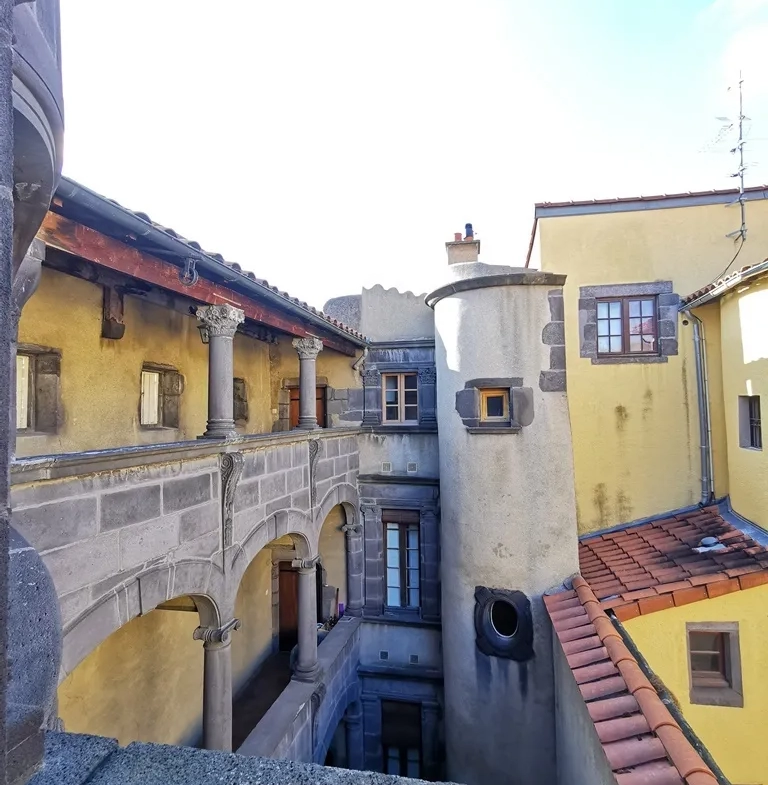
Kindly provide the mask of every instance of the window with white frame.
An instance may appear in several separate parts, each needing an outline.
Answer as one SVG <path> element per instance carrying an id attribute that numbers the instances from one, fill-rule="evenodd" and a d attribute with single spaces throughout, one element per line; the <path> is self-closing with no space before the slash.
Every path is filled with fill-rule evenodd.
<path id="1" fill-rule="evenodd" d="M 387 607 L 410 608 L 418 608 L 420 604 L 420 583 L 419 512 L 411 510 L 382 510 L 382 522 L 385 528 L 386 544 L 386 603 Z"/>
<path id="2" fill-rule="evenodd" d="M 382 374 L 383 394 L 383 422 L 388 423 L 417 423 L 419 418 L 418 409 L 418 373 L 392 373 L 390 374 Z"/>

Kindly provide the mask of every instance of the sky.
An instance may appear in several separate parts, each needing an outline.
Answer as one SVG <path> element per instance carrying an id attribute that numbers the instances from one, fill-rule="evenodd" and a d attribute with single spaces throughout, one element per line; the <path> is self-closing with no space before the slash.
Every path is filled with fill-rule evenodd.
<path id="1" fill-rule="evenodd" d="M 737 82 L 742 71 L 748 139 L 746 185 L 768 184 L 768 68 L 762 63 L 768 39 L 768 0 L 289 0 L 130 0 L 64 0 L 61 10 L 66 127 L 64 173 L 92 189 L 137 210 L 318 307 L 332 296 L 355 293 L 376 283 L 421 293 L 447 282 L 444 243 L 471 221 L 481 241 L 483 262 L 519 266 L 524 264 L 535 202 L 724 188 L 735 186 L 734 129 L 718 117 L 738 118 Z"/>

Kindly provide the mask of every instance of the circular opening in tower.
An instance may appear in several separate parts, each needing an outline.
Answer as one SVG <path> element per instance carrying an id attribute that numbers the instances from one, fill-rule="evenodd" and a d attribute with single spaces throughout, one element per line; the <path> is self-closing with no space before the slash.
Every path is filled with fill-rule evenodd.
<path id="1" fill-rule="evenodd" d="M 496 633 L 502 637 L 507 638 L 513 637 L 517 631 L 518 627 L 518 616 L 517 611 L 513 605 L 505 600 L 497 599 L 492 604 L 490 610 L 490 618 L 491 624 Z"/>

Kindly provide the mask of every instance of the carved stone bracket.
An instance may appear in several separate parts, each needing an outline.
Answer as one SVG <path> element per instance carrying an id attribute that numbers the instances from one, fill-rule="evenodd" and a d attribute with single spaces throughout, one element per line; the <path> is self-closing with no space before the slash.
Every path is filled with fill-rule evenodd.
<path id="1" fill-rule="evenodd" d="M 418 372 L 419 382 L 423 384 L 436 384 L 436 367 L 425 367 L 419 369 Z"/>
<path id="2" fill-rule="evenodd" d="M 235 491 L 243 470 L 244 460 L 243 454 L 239 452 L 231 452 L 222 454 L 220 461 L 221 482 L 222 490 L 221 497 L 222 533 L 223 549 L 233 545 L 233 527 Z"/>
<path id="3" fill-rule="evenodd" d="M 244 311 L 228 304 L 217 305 L 203 306 L 196 308 L 196 316 L 204 325 L 209 336 L 216 336 L 233 337 L 239 324 L 245 321 Z"/>
<path id="4" fill-rule="evenodd" d="M 320 559 L 319 555 L 309 558 L 294 559 L 291 563 L 292 567 L 297 569 L 301 572 L 311 571 L 315 569 Z"/>
<path id="5" fill-rule="evenodd" d="M 359 522 L 355 522 L 351 523 L 348 522 L 341 526 L 339 530 L 350 536 L 360 534 L 362 531 L 362 526 Z"/>
<path id="6" fill-rule="evenodd" d="M 241 627 L 241 620 L 234 618 L 219 628 L 207 627 L 197 627 L 193 633 L 193 639 L 202 641 L 206 644 L 227 644 L 231 642 L 231 633 L 237 630 Z"/>
<path id="7" fill-rule="evenodd" d="M 300 359 L 315 359 L 319 353 L 324 348 L 321 339 L 308 337 L 309 338 L 294 338 L 292 344 L 297 351 Z"/>
<path id="8" fill-rule="evenodd" d="M 317 502 L 317 495 L 315 479 L 315 469 L 319 454 L 320 440 L 314 439 L 309 441 L 308 449 L 309 451 L 309 464 L 310 486 L 311 505 L 313 509 Z"/>

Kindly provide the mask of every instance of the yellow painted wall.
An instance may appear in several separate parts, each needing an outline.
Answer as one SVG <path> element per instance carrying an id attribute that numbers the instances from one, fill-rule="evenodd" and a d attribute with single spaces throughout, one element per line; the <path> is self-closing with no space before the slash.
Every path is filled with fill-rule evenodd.
<path id="1" fill-rule="evenodd" d="M 763 441 L 766 448 L 759 450 L 741 447 L 739 440 L 738 395 L 761 395 L 761 413 L 764 424 L 768 413 L 768 281 L 765 277 L 738 288 L 720 300 L 722 345 L 728 349 L 722 353 L 723 396 L 728 449 L 729 486 L 733 508 L 743 516 L 768 529 L 768 434 L 763 424 Z"/>
<path id="2" fill-rule="evenodd" d="M 272 550 L 265 548 L 257 554 L 244 573 L 236 598 L 235 617 L 241 620 L 241 628 L 233 635 L 232 646 L 232 658 L 233 688 L 236 693 L 244 686 L 266 657 L 271 653 L 273 629 L 272 610 Z"/>
<path id="3" fill-rule="evenodd" d="M 19 330 L 19 342 L 50 347 L 61 351 L 61 399 L 63 414 L 58 434 L 19 437 L 16 452 L 20 456 L 192 439 L 204 432 L 207 418 L 207 347 L 201 343 L 196 318 L 129 296 L 125 297 L 125 335 L 120 341 L 101 338 L 102 290 L 99 286 L 44 267 L 40 286 L 23 310 Z M 140 372 L 145 361 L 174 366 L 185 378 L 179 429 L 142 429 L 139 423 Z M 272 431 L 272 415 L 269 394 L 269 345 L 238 334 L 235 339 L 234 360 L 235 375 L 247 380 L 249 401 L 249 420 L 244 430 L 251 433 Z"/>
<path id="4" fill-rule="evenodd" d="M 340 530 L 346 521 L 346 516 L 341 505 L 337 505 L 329 513 L 324 522 L 320 533 L 319 544 L 319 551 L 324 569 L 326 573 L 325 578 L 326 585 L 333 586 L 339 589 L 339 602 L 346 606 L 347 600 L 347 578 L 345 533 Z"/>
<path id="5" fill-rule="evenodd" d="M 654 672 L 677 699 L 684 716 L 730 780 L 741 785 L 755 785 L 768 783 L 768 747 L 765 743 L 765 722 L 768 715 L 768 625 L 768 585 L 754 588 L 638 617 L 625 623 L 625 627 Z M 690 704 L 686 632 L 685 622 L 738 622 L 744 704 L 743 708 L 694 705 Z"/>
<path id="6" fill-rule="evenodd" d="M 58 691 L 59 712 L 67 731 L 114 737 L 123 745 L 136 741 L 176 744 L 193 743 L 199 737 L 202 711 L 203 645 L 191 637 L 199 622 L 198 613 L 156 610 L 131 621 L 112 635 L 87 656 L 61 684 Z"/>
<path id="7" fill-rule="evenodd" d="M 591 360 L 579 357 L 578 303 L 580 286 L 665 280 L 672 280 L 675 293 L 685 296 L 717 277 L 734 254 L 733 242 L 724 236 L 738 227 L 738 212 L 721 205 L 539 219 L 542 269 L 566 274 L 565 307 L 569 405 L 573 438 L 579 530 L 587 532 L 695 503 L 700 499 L 700 469 L 695 370 L 691 326 L 679 326 L 679 354 L 660 364 L 591 365 Z M 768 202 L 749 202 L 746 218 L 754 230 L 739 258 L 739 266 L 762 260 L 768 247 Z"/>

